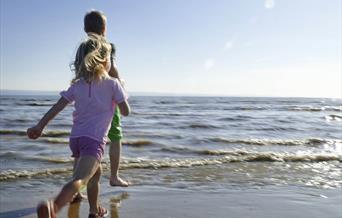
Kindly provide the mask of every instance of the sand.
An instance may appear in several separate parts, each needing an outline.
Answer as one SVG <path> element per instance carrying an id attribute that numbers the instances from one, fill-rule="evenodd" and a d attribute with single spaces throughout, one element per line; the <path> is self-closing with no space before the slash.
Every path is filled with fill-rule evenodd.
<path id="1" fill-rule="evenodd" d="M 239 187 L 230 189 L 214 190 L 196 190 L 171 188 L 159 186 L 132 186 L 127 188 L 111 187 L 103 180 L 101 194 L 101 202 L 110 212 L 109 218 L 154 218 L 165 217 L 169 218 L 190 217 L 228 217 L 232 218 L 236 217 L 271 218 L 287 218 L 291 217 L 312 218 L 338 218 L 342 217 L 342 194 L 341 189 L 321 189 L 305 187 L 277 186 L 266 186 L 257 188 L 249 187 Z M 11 191 L 8 187 L 2 185 L 1 196 L 0 218 L 6 217 L 36 217 L 35 212 L 35 206 L 40 199 L 53 196 L 59 190 L 59 182 L 55 183 L 51 182 L 44 185 L 38 185 L 34 186 L 26 184 L 21 185 Z M 78 204 L 69 205 L 62 210 L 58 217 L 78 217 L 82 218 L 88 216 L 88 204 L 86 200 Z"/>

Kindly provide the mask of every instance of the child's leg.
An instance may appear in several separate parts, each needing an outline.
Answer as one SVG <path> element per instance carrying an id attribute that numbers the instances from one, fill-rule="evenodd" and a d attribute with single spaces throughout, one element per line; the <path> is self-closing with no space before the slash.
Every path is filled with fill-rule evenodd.
<path id="1" fill-rule="evenodd" d="M 119 177 L 119 169 L 121 153 L 121 140 L 119 140 L 111 142 L 109 150 L 110 161 L 111 171 L 110 181 L 110 185 L 115 186 L 121 186 L 126 187 L 129 185 L 128 182 L 125 181 Z"/>
<path id="2" fill-rule="evenodd" d="M 109 152 L 110 162 L 111 168 L 110 185 L 115 186 L 120 186 L 127 187 L 129 183 L 123 180 L 119 177 L 119 168 L 121 152 L 121 140 L 123 136 L 122 131 L 122 129 L 120 125 L 121 121 L 120 120 L 120 111 L 118 107 L 116 107 L 115 111 L 111 125 L 111 127 L 109 131 L 108 136 L 111 141 Z"/>
<path id="3" fill-rule="evenodd" d="M 87 187 L 87 190 L 88 200 L 90 208 L 89 210 L 90 214 L 97 214 L 98 212 L 99 205 L 98 200 L 100 185 L 99 186 L 100 177 L 102 172 L 102 168 L 100 164 L 96 172 L 93 177 L 89 180 Z"/>
<path id="4" fill-rule="evenodd" d="M 76 203 L 82 201 L 82 199 L 86 199 L 86 195 L 85 197 L 81 192 L 82 191 L 80 191 L 76 193 L 73 197 L 72 201 L 69 203 Z M 74 158 L 73 169 L 73 178 L 75 175 L 76 168 L 79 160 L 79 158 Z"/>
<path id="5" fill-rule="evenodd" d="M 74 158 L 73 169 L 73 178 L 75 175 L 75 173 L 79 159 L 80 158 Z"/>
<path id="6" fill-rule="evenodd" d="M 80 157 L 76 168 L 73 180 L 67 183 L 62 189 L 54 201 L 56 208 L 56 212 L 60 210 L 64 205 L 71 201 L 74 195 L 75 194 L 80 191 L 81 187 L 87 185 L 88 182 L 93 176 L 96 172 L 99 166 L 99 162 L 95 157 L 91 156 L 84 156 Z"/>

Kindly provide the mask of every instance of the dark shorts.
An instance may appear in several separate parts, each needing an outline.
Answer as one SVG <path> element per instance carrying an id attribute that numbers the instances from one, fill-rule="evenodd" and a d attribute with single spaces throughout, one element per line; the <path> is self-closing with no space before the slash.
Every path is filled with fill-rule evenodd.
<path id="1" fill-rule="evenodd" d="M 75 138 L 70 138 L 70 142 L 69 145 L 72 152 L 72 157 L 77 158 L 81 156 L 92 156 L 96 158 L 99 162 L 101 162 L 104 152 L 104 145 L 103 143 L 88 137 L 79 137 Z"/>
<path id="2" fill-rule="evenodd" d="M 123 137 L 121 125 L 120 112 L 119 108 L 117 107 L 116 106 L 115 111 L 111 124 L 111 127 L 108 134 L 108 138 L 113 142 L 116 141 L 120 141 L 122 138 Z"/>

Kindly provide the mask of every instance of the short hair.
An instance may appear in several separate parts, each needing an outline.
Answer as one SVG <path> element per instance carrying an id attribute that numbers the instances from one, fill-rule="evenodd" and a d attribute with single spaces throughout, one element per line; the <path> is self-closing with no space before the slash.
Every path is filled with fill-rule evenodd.
<path id="1" fill-rule="evenodd" d="M 101 35 L 105 32 L 106 19 L 105 15 L 102 12 L 93 10 L 87 13 L 86 14 L 84 18 L 84 29 L 86 33 L 93 32 L 97 34 Z"/>

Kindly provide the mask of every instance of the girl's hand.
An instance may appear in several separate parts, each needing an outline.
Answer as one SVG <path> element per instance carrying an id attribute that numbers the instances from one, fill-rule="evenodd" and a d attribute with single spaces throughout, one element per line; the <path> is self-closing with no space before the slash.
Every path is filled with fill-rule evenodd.
<path id="1" fill-rule="evenodd" d="M 42 134 L 43 129 L 38 126 L 33 126 L 35 127 L 32 127 L 28 129 L 27 130 L 27 136 L 31 139 L 35 139 L 39 138 Z"/>

